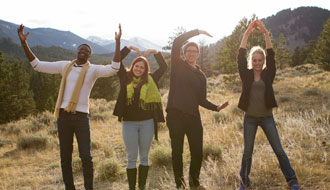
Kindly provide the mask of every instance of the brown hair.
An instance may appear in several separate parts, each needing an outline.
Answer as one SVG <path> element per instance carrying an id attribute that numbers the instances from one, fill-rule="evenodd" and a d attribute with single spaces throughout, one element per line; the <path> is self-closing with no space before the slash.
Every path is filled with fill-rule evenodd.
<path id="1" fill-rule="evenodd" d="M 141 81 L 137 86 L 137 88 L 139 88 L 144 84 L 148 82 L 148 74 L 150 70 L 149 64 L 148 60 L 144 57 L 142 56 L 138 56 L 133 60 L 131 65 L 130 68 L 127 73 L 127 77 L 126 84 L 130 84 L 133 79 L 134 75 L 133 71 L 133 67 L 134 67 L 136 63 L 141 62 L 143 62 L 145 67 L 145 70 L 141 77 Z"/>

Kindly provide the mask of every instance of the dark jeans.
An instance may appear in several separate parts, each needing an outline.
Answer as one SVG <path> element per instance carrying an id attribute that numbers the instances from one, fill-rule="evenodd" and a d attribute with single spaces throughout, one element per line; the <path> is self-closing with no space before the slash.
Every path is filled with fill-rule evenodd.
<path id="1" fill-rule="evenodd" d="M 254 144 L 255 136 L 256 136 L 257 128 L 260 125 L 264 132 L 271 146 L 277 157 L 283 174 L 289 184 L 293 183 L 297 183 L 297 180 L 295 172 L 291 166 L 288 158 L 282 147 L 277 130 L 273 116 L 263 117 L 258 118 L 245 115 L 244 120 L 244 151 L 241 166 L 240 177 L 241 175 L 242 183 L 246 186 L 250 186 L 250 181 L 248 176 L 250 172 L 252 161 L 252 156 Z"/>
<path id="2" fill-rule="evenodd" d="M 72 167 L 73 138 L 74 134 L 75 134 L 77 140 L 79 152 L 79 156 L 82 161 L 83 172 L 84 178 L 84 185 L 86 190 L 93 190 L 93 165 L 91 153 L 90 127 L 89 122 L 89 117 L 87 113 L 83 113 L 77 112 L 76 114 L 72 114 L 64 111 L 65 110 L 60 110 L 60 114 L 57 121 L 58 133 L 60 145 L 60 151 L 62 174 L 66 190 L 74 190 L 75 188 L 73 180 Z"/>
<path id="3" fill-rule="evenodd" d="M 169 134 L 171 139 L 172 155 L 172 162 L 175 179 L 175 181 L 178 188 L 184 185 L 183 171 L 182 152 L 183 154 L 184 137 L 185 133 L 187 135 L 191 156 L 191 160 L 189 174 L 189 186 L 194 187 L 199 186 L 199 178 L 202 160 L 203 154 L 203 129 L 202 124 L 200 118 L 188 115 L 176 110 L 169 110 L 167 116 L 167 125 L 169 129 Z"/>

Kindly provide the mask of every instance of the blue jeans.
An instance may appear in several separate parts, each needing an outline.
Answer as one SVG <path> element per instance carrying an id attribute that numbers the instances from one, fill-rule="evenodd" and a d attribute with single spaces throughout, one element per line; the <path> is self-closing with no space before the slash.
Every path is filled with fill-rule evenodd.
<path id="1" fill-rule="evenodd" d="M 126 147 L 127 159 L 127 168 L 129 169 L 136 168 L 136 164 L 138 153 L 139 155 L 140 161 L 140 165 L 148 166 L 149 164 L 149 159 L 148 157 L 154 134 L 154 122 L 153 118 L 148 120 L 138 121 L 123 121 L 122 136 L 123 134 L 124 142 Z"/>
<path id="2" fill-rule="evenodd" d="M 75 188 L 73 180 L 72 167 L 73 138 L 74 134 L 75 134 L 77 140 L 79 152 L 79 156 L 82 161 L 83 172 L 84 178 L 84 185 L 86 190 L 93 190 L 93 165 L 91 153 L 91 145 L 90 132 L 89 117 L 87 113 L 82 113 L 78 112 L 74 114 L 63 111 L 65 110 L 60 110 L 60 114 L 58 120 L 57 119 L 58 134 L 60 145 L 60 151 L 62 174 L 66 190 L 74 190 Z"/>
<path id="3" fill-rule="evenodd" d="M 241 165 L 241 169 L 240 174 L 243 185 L 250 186 L 250 181 L 248 176 L 250 172 L 252 161 L 252 156 L 254 144 L 255 136 L 256 136 L 257 128 L 260 125 L 264 132 L 271 146 L 277 157 L 283 174 L 290 186 L 293 183 L 297 183 L 296 175 L 294 170 L 291 166 L 290 162 L 287 156 L 282 147 L 277 130 L 273 116 L 262 117 L 258 118 L 259 117 L 253 117 L 245 115 L 244 120 L 244 151 Z"/>

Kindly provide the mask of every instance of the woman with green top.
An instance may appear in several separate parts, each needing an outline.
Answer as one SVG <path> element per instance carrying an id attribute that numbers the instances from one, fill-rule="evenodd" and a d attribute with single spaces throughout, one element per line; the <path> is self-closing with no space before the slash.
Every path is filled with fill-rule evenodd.
<path id="1" fill-rule="evenodd" d="M 237 58 L 240 77 L 242 81 L 242 92 L 239 101 L 238 107 L 245 111 L 244 122 L 244 151 L 241 166 L 240 177 L 241 175 L 241 184 L 238 190 L 248 190 L 250 187 L 249 175 L 251 167 L 254 142 L 258 126 L 260 125 L 263 130 L 277 157 L 283 174 L 292 190 L 298 190 L 299 188 L 297 178 L 294 169 L 292 168 L 289 160 L 281 145 L 279 137 L 272 112 L 272 108 L 277 107 L 277 106 L 272 85 L 276 72 L 274 53 L 270 37 L 268 32 L 261 21 L 256 20 L 256 21 L 251 22 L 243 37 L 238 54 L 238 58 Z M 256 29 L 264 33 L 266 44 L 266 53 L 261 47 L 256 46 L 251 49 L 248 60 L 246 58 L 246 46 L 249 35 Z"/>
<path id="2" fill-rule="evenodd" d="M 147 56 L 152 53 L 160 67 L 153 73 L 149 73 L 149 65 L 148 61 L 145 57 L 141 56 L 138 48 L 131 46 L 129 47 L 124 47 L 121 51 L 121 59 L 127 56 L 130 50 L 134 50 L 138 53 L 138 57 L 134 59 L 129 70 L 126 70 L 122 62 L 118 74 L 120 81 L 120 90 L 114 111 L 114 115 L 118 116 L 118 120 L 123 122 L 122 133 L 126 148 L 127 158 L 127 176 L 130 190 L 134 190 L 136 185 L 137 168 L 136 164 L 138 153 L 140 158 L 138 172 L 138 183 L 139 189 L 145 189 L 149 166 L 148 159 L 149 152 L 154 134 L 157 140 L 157 122 L 165 122 L 162 108 L 161 97 L 157 85 L 158 82 L 167 70 L 167 65 L 161 53 L 152 49 L 146 51 L 144 55 Z"/>

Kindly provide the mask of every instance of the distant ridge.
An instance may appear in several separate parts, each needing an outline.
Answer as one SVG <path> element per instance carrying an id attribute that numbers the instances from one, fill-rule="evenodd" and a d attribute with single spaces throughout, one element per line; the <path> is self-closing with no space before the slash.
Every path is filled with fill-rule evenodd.
<path id="1" fill-rule="evenodd" d="M 107 49 L 99 45 L 89 41 L 69 31 L 62 31 L 54 29 L 48 28 L 38 28 L 32 29 L 25 26 L 25 32 L 30 32 L 29 39 L 28 37 L 28 42 L 31 47 L 36 46 L 42 46 L 47 47 L 56 46 L 71 50 L 76 50 L 78 45 L 84 43 L 88 43 L 92 48 L 94 53 L 109 53 Z M 0 37 L 10 38 L 14 43 L 20 44 L 17 34 L 17 29 L 19 25 L 4 21 L 0 19 Z"/>
<path id="2" fill-rule="evenodd" d="M 281 32 L 285 37 L 289 49 L 293 50 L 296 46 L 303 47 L 311 40 L 317 40 L 318 37 L 323 29 L 323 26 L 326 20 L 330 18 L 330 12 L 329 10 L 316 7 L 300 7 L 293 10 L 289 9 L 283 10 L 269 17 L 262 19 L 268 29 L 270 29 L 274 39 L 277 40 Z"/>

